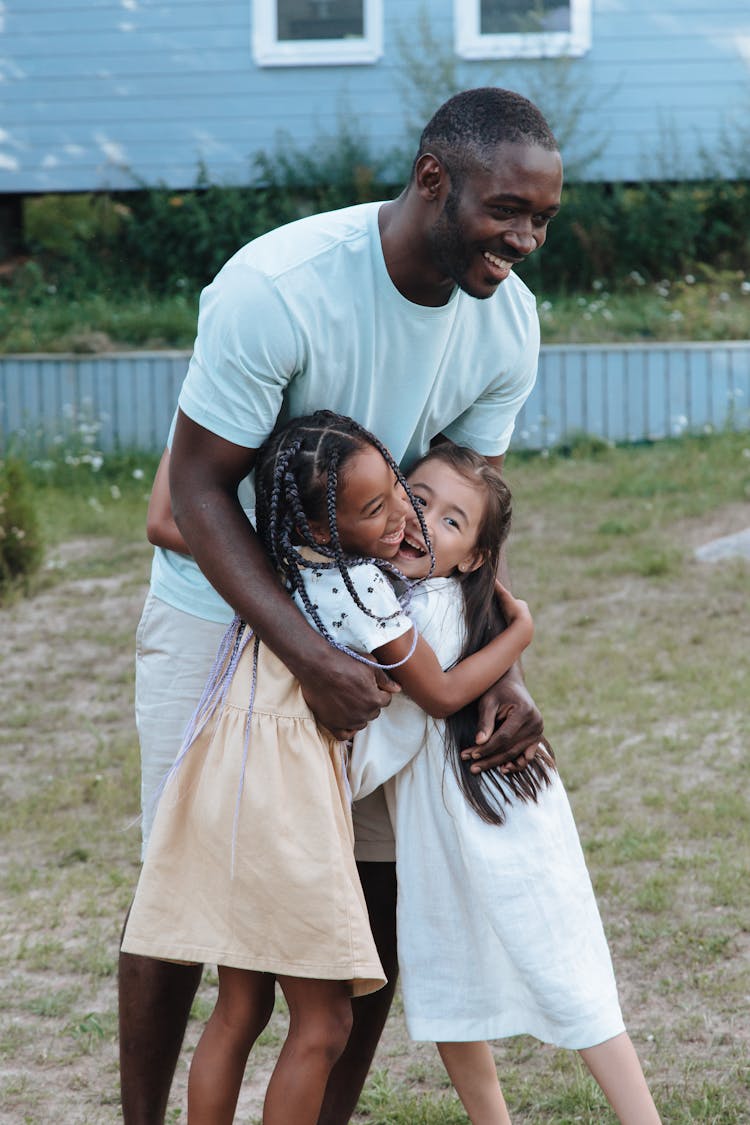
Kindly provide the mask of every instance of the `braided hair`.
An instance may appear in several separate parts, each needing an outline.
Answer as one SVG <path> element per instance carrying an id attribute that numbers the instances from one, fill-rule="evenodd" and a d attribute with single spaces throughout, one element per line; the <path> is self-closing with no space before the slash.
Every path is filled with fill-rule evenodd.
<path id="1" fill-rule="evenodd" d="M 446 442 L 435 446 L 414 467 L 413 472 L 426 461 L 440 460 L 472 483 L 483 487 L 486 499 L 484 515 L 477 534 L 476 550 L 483 560 L 482 565 L 468 573 L 455 575 L 462 589 L 466 627 L 465 641 L 457 663 L 481 648 L 506 627 L 495 594 L 495 582 L 502 546 L 509 532 L 511 519 L 511 494 L 500 474 L 472 450 Z M 543 786 L 549 785 L 555 766 L 551 748 L 544 738 L 534 759 L 521 770 L 504 774 L 498 767 L 475 774 L 471 772 L 471 762 L 462 761 L 461 750 L 474 744 L 478 718 L 478 708 L 476 700 L 446 719 L 446 758 L 468 803 L 486 823 L 503 824 L 505 820 L 504 808 L 514 797 L 525 802 L 536 801 Z"/>
<path id="2" fill-rule="evenodd" d="M 336 503 L 346 466 L 357 453 L 370 446 L 378 450 L 406 492 L 418 517 L 423 536 L 431 556 L 429 537 L 421 510 L 391 454 L 377 438 L 353 419 L 327 410 L 291 420 L 275 431 L 259 449 L 256 462 L 256 528 L 272 561 L 290 592 L 298 594 L 309 616 L 323 636 L 336 648 L 342 647 L 334 640 L 309 596 L 302 575 L 304 569 L 337 569 L 349 593 L 360 610 L 375 620 L 389 620 L 401 611 L 380 618 L 363 604 L 349 573 L 350 567 L 369 562 L 400 580 L 407 582 L 396 566 L 387 560 L 348 556 L 341 546 L 336 516 Z M 314 536 L 311 523 L 327 523 L 331 543 L 321 543 Z M 311 561 L 300 549 L 300 544 L 314 550 L 319 558 Z M 407 606 L 413 583 L 407 583 L 401 606 Z"/>

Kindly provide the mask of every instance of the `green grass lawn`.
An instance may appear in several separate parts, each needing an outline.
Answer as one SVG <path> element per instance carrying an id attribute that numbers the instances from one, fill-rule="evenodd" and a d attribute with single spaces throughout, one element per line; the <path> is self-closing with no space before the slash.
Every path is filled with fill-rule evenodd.
<path id="1" fill-rule="evenodd" d="M 515 497 L 510 553 L 514 590 L 531 604 L 538 627 L 524 666 L 568 787 L 612 950 L 625 1016 L 664 1118 L 671 1125 L 742 1125 L 750 1097 L 750 890 L 746 863 L 750 853 L 749 562 L 697 563 L 693 550 L 708 539 L 750 526 L 750 433 L 685 439 L 578 456 L 509 456 L 506 473 Z M 71 477 L 38 485 L 35 494 L 46 535 L 46 563 L 27 598 L 15 597 L 0 610 L 2 706 L 0 713 L 0 822 L 4 843 L 0 872 L 0 1123 L 109 1125 L 119 1120 L 116 1054 L 116 963 L 119 929 L 138 871 L 138 756 L 131 711 L 133 637 L 147 583 L 150 553 L 142 533 L 152 460 L 123 466 L 68 466 Z M 397 1000 L 357 1115 L 357 1125 L 457 1125 L 466 1121 L 430 1044 L 408 1043 Z M 613 1120 L 576 1057 L 521 1037 L 495 1046 L 498 1068 L 514 1121 L 520 1125 L 599 1125 Z M 285 1031 L 282 1003 L 249 1064 L 238 1122 L 258 1122 L 264 1084 Z M 186 1065 L 215 996 L 216 975 L 208 971 L 194 1010 L 167 1120 L 184 1121 Z"/>

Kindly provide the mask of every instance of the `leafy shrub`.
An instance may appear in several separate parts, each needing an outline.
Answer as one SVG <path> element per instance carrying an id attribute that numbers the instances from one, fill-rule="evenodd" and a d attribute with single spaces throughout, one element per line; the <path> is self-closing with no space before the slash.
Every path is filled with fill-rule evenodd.
<path id="1" fill-rule="evenodd" d="M 37 514 L 24 462 L 15 458 L 8 458 L 0 462 L 0 598 L 7 594 L 15 585 L 24 584 L 39 567 L 42 559 L 43 551 Z"/>
<path id="2" fill-rule="evenodd" d="M 140 189 L 114 195 L 52 196 L 26 202 L 27 239 L 36 259 L 17 271 L 15 283 L 32 306 L 53 289 L 76 299 L 95 292 L 120 296 L 125 292 L 190 293 L 202 288 L 241 245 L 274 227 L 312 213 L 394 195 L 394 180 L 404 181 L 409 174 L 406 153 L 379 158 L 349 120 L 342 116 L 336 135 L 320 135 L 304 150 L 281 134 L 274 150 L 256 157 L 246 186 L 222 186 L 210 183 L 206 169 L 199 166 L 194 189 L 186 191 L 140 185 Z M 631 184 L 571 183 L 565 186 L 562 212 L 553 222 L 544 252 L 533 256 L 518 270 L 534 291 L 549 293 L 590 290 L 595 281 L 614 287 L 636 271 L 647 282 L 706 269 L 745 270 L 750 259 L 750 181 L 715 179 L 691 182 L 645 181 Z"/>
<path id="3" fill-rule="evenodd" d="M 745 270 L 750 256 L 750 182 L 718 180 L 695 182 L 644 182 L 636 184 L 573 183 L 564 188 L 562 213 L 551 224 L 549 237 L 542 253 L 533 255 L 519 271 L 532 289 L 553 292 L 568 289 L 588 290 L 596 280 L 614 286 L 636 271 L 646 280 L 669 278 L 706 268 Z"/>
<path id="4" fill-rule="evenodd" d="M 319 135 L 308 149 L 301 149 L 281 133 L 273 152 L 262 152 L 255 158 L 247 186 L 222 186 L 210 182 L 205 166 L 199 165 L 194 188 L 183 191 L 143 184 L 136 190 L 109 195 L 51 196 L 27 202 L 25 216 L 26 238 L 45 282 L 37 288 L 40 295 L 51 284 L 69 296 L 82 296 L 93 289 L 118 293 L 133 286 L 163 294 L 204 287 L 229 257 L 245 243 L 275 227 L 313 213 L 390 196 L 393 189 L 383 185 L 386 162 L 373 156 L 368 142 L 343 116 L 336 136 Z M 28 289 L 31 280 L 40 281 L 37 276 L 17 280 Z"/>

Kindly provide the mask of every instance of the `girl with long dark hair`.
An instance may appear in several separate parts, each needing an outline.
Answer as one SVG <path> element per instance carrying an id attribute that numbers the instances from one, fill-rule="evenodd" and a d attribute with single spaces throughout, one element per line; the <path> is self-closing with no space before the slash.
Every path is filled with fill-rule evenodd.
<path id="1" fill-rule="evenodd" d="M 520 772 L 504 769 L 476 772 L 470 754 L 478 721 L 474 702 L 441 720 L 434 720 L 403 694 L 354 740 L 350 774 L 355 800 L 384 783 L 396 840 L 398 889 L 397 928 L 405 1016 L 412 1039 L 434 1041 L 473 1125 L 507 1125 L 510 1121 L 488 1041 L 525 1033 L 559 1046 L 578 1049 L 623 1125 L 657 1125 L 659 1119 L 634 1048 L 624 1028 L 609 951 L 569 803 L 548 745 L 543 742 L 534 761 Z M 447 443 L 435 446 L 406 477 L 430 540 L 415 517 L 410 515 L 395 563 L 407 578 L 425 580 L 413 593 L 409 614 L 445 668 L 467 658 L 504 629 L 503 604 L 497 602 L 495 576 L 510 520 L 510 495 L 501 477 L 476 453 Z"/>

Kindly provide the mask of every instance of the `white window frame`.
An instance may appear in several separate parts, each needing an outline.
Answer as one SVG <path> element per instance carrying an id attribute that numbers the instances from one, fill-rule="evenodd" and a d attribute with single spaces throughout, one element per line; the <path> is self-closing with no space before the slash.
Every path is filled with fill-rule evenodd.
<path id="1" fill-rule="evenodd" d="M 571 29 L 567 32 L 543 32 L 503 34 L 480 34 L 480 0 L 454 0 L 454 29 L 456 53 L 464 59 L 535 58 L 569 56 L 581 56 L 591 48 L 591 0 L 569 0 Z"/>
<path id="2" fill-rule="evenodd" d="M 278 41 L 277 0 L 252 0 L 252 46 L 254 61 L 260 66 L 300 66 L 373 64 L 383 56 L 383 15 L 382 0 L 363 0 L 364 36 L 360 39 L 327 39 L 288 41 Z"/>

